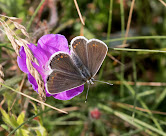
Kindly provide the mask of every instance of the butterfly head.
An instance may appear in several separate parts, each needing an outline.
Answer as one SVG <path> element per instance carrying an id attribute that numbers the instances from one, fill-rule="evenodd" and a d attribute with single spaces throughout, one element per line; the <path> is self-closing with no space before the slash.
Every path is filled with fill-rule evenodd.
<path id="1" fill-rule="evenodd" d="M 88 85 L 92 84 L 90 85 L 94 84 L 93 80 L 94 82 L 94 78 L 91 78 L 86 81 Z"/>

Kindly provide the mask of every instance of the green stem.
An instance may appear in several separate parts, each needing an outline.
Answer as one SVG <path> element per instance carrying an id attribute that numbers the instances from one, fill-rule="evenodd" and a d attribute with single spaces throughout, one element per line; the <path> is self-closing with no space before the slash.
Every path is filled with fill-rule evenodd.
<path id="1" fill-rule="evenodd" d="M 135 89 L 134 98 L 134 104 L 133 111 L 132 118 L 134 121 L 135 114 L 135 110 L 137 99 L 137 95 L 138 89 L 136 84 L 137 80 L 137 76 L 136 65 L 136 53 L 133 52 L 132 65 L 133 63 L 133 76 Z"/>
<path id="2" fill-rule="evenodd" d="M 24 122 L 12 131 L 8 136 L 11 136 L 13 134 L 20 128 L 25 124 L 31 121 L 33 121 L 31 120 L 38 116 L 51 110 L 51 109 L 52 108 L 48 109 L 39 113 L 35 115 L 34 115 L 28 119 L 28 120 Z"/>
<path id="3" fill-rule="evenodd" d="M 131 136 L 135 134 L 139 134 L 138 133 L 140 134 L 140 132 L 144 131 L 144 128 L 141 128 L 136 130 L 120 135 L 123 136 Z"/>
<path id="4" fill-rule="evenodd" d="M 119 51 L 130 51 L 141 52 L 145 52 L 158 53 L 166 53 L 166 51 L 159 50 L 155 50 L 143 49 L 136 49 L 122 48 L 111 48 L 111 49 Z"/>
<path id="5" fill-rule="evenodd" d="M 120 84 L 120 95 L 122 99 L 124 96 L 124 85 L 122 84 Z M 124 78 L 124 65 L 121 65 L 121 76 L 120 74 L 121 78 L 121 80 L 120 78 L 121 82 L 122 82 Z M 121 63 L 124 64 L 125 58 L 125 56 L 123 55 L 125 55 L 123 51 L 121 54 Z"/>
<path id="6" fill-rule="evenodd" d="M 152 131 L 158 134 L 165 136 L 166 134 L 166 133 L 161 130 L 158 129 L 147 123 L 142 121 L 143 120 L 135 119 L 134 123 L 132 120 L 132 117 L 127 114 L 123 113 L 119 111 L 114 110 L 111 108 L 105 105 L 101 104 L 99 104 L 98 107 L 103 110 L 112 114 L 118 117 L 134 126 L 138 128 L 139 129 L 144 129 L 145 132 L 150 133 L 152 133 L 149 131 Z M 152 134 L 154 134 L 153 132 Z"/>
<path id="7" fill-rule="evenodd" d="M 120 6 L 121 20 L 121 32 L 122 38 L 124 35 L 125 28 L 125 24 L 124 11 L 123 0 L 120 0 Z"/>
<path id="8" fill-rule="evenodd" d="M 154 118 L 153 114 L 150 112 L 148 113 L 151 118 L 159 130 L 163 130 L 162 129 L 160 125 L 156 119 L 157 118 Z M 133 97 L 135 94 L 135 92 L 133 88 L 129 85 L 127 83 L 124 78 L 123 80 L 123 84 L 127 87 L 125 88 L 129 88 L 128 89 L 132 95 Z M 149 108 L 148 107 L 140 97 L 137 97 L 138 101 L 139 101 L 143 108 L 149 110 Z M 120 78 L 119 75 L 118 78 Z M 136 120 L 135 118 L 134 122 Z"/>
<path id="9" fill-rule="evenodd" d="M 73 25 L 74 22 L 76 22 L 72 19 L 71 19 L 66 22 L 62 24 L 57 28 L 55 29 L 53 33 L 56 34 L 63 30 L 67 27 L 71 25 Z"/>
<path id="10" fill-rule="evenodd" d="M 14 51 L 14 50 L 6 45 L 0 45 L 0 48 L 3 47 L 12 51 Z"/>
<path id="11" fill-rule="evenodd" d="M 121 20 L 121 33 L 122 37 L 124 37 L 125 25 L 124 15 L 124 11 L 123 0 L 120 0 L 120 6 Z M 120 86 L 120 95 L 123 99 L 124 95 L 124 86 L 122 83 Z M 123 80 L 124 76 L 124 65 L 121 65 L 121 82 Z M 125 56 L 123 51 L 121 54 L 121 63 L 124 64 L 125 60 Z"/>
<path id="12" fill-rule="evenodd" d="M 111 38 L 110 37 L 111 30 L 112 18 L 112 10 L 113 4 L 113 0 L 110 0 L 110 4 L 109 15 L 108 25 L 107 34 L 107 39 Z M 99 78 L 100 80 L 103 74 L 105 63 L 105 61 L 104 61 L 99 73 Z"/>
<path id="13" fill-rule="evenodd" d="M 127 37 L 125 38 L 126 37 L 112 39 L 106 40 L 102 40 L 107 43 L 107 42 L 111 42 L 122 41 L 126 39 L 127 40 L 134 40 L 138 39 L 136 40 L 143 39 L 166 39 L 166 36 L 135 36 L 131 37 Z"/>
<path id="14" fill-rule="evenodd" d="M 109 17 L 108 24 L 107 35 L 107 39 L 111 38 L 110 37 L 111 30 L 112 18 L 112 10 L 113 4 L 113 0 L 110 0 L 110 4 Z"/>
<path id="15" fill-rule="evenodd" d="M 27 26 L 27 32 L 28 32 L 31 25 L 33 21 L 39 10 L 42 5 L 45 1 L 46 0 L 42 0 L 36 9 L 29 22 Z"/>

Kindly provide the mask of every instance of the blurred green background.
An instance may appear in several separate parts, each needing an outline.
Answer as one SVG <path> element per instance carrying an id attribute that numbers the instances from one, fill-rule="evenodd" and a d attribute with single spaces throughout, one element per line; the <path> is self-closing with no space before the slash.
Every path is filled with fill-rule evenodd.
<path id="1" fill-rule="evenodd" d="M 57 33 L 65 35 L 69 42 L 76 36 L 83 35 L 88 39 L 95 38 L 102 40 L 108 45 L 109 49 L 108 54 L 101 68 L 95 78 L 102 81 L 106 81 L 115 85 L 111 86 L 96 82 L 90 89 L 87 103 L 85 103 L 85 99 L 87 87 L 86 85 L 83 93 L 69 101 L 63 101 L 57 100 L 52 97 L 48 97 L 46 103 L 54 106 L 58 108 L 70 108 L 69 114 L 63 114 L 47 107 L 43 109 L 39 104 L 4 87 L 0 89 L 1 118 L 0 135 L 8 135 L 8 134 L 20 136 L 25 135 L 50 136 L 54 135 L 59 136 L 150 136 L 166 135 L 166 82 L 166 54 L 158 51 L 152 52 L 149 50 L 159 50 L 166 51 L 166 6 L 159 0 L 135 1 L 131 0 L 79 0 L 78 4 L 85 23 L 85 27 L 81 23 L 73 0 L 47 0 L 43 1 L 37 0 L 0 0 L 0 14 L 12 17 L 17 17 L 21 19 L 20 23 L 26 27 L 30 35 L 30 42 L 36 44 L 38 39 L 44 34 L 53 33 Z M 4 79 L 6 85 L 18 90 L 22 81 L 24 76 L 17 66 L 16 59 L 16 55 L 9 41 L 3 32 L 0 32 L 0 62 L 3 67 L 3 71 L 5 75 Z M 38 94 L 34 91 L 26 78 L 22 90 L 22 92 L 39 99 Z M 123 45 L 130 10 L 132 2 L 134 3 L 130 27 L 128 35 L 131 38 Z M 122 47 L 133 49 L 133 51 L 125 51 Z M 22 33 L 15 31 L 19 36 L 23 37 Z M 42 1 L 43 2 L 38 11 L 37 8 Z M 32 18 L 36 11 L 37 15 Z M 15 28 L 10 25 L 14 32 Z M 136 49 L 144 49 L 139 51 Z M 20 126 L 23 122 L 25 124 Z"/>

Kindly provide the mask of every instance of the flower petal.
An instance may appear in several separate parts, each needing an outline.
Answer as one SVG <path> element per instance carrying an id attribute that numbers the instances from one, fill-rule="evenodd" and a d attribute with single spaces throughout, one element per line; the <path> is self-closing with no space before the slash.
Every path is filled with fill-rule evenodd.
<path id="1" fill-rule="evenodd" d="M 84 88 L 84 85 L 81 86 L 76 88 L 63 92 L 53 95 L 53 96 L 55 99 L 64 100 L 69 100 L 83 92 Z"/>
<path id="2" fill-rule="evenodd" d="M 34 77 L 30 74 L 28 74 L 28 79 L 30 83 L 31 83 L 34 90 L 38 93 L 38 86 Z M 49 97 L 52 95 L 50 94 L 46 91 L 46 90 L 45 88 L 46 94 L 46 96 Z"/>
<path id="3" fill-rule="evenodd" d="M 48 55 L 49 53 L 48 57 L 49 57 L 53 54 L 58 51 L 63 51 L 69 53 L 69 49 L 67 40 L 63 35 L 57 34 L 49 34 L 42 36 L 38 41 L 38 46 L 40 46 Z"/>
<path id="4" fill-rule="evenodd" d="M 30 74 L 28 74 L 28 79 L 30 83 L 31 83 L 34 90 L 38 93 L 38 86 L 34 77 Z"/>
<path id="5" fill-rule="evenodd" d="M 19 52 L 20 54 L 21 55 L 17 57 L 17 62 L 20 69 L 24 72 L 28 74 L 29 72 L 26 65 L 26 55 L 24 49 L 24 47 L 21 47 Z"/>

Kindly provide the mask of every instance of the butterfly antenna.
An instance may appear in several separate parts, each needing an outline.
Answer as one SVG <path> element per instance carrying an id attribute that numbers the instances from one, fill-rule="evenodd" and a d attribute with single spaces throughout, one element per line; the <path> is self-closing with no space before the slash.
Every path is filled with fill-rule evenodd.
<path id="1" fill-rule="evenodd" d="M 113 84 L 106 82 L 98 80 L 94 80 L 96 79 L 92 80 L 94 81 L 107 84 L 109 85 L 113 85 Z"/>
<path id="2" fill-rule="evenodd" d="M 88 85 L 88 89 L 87 90 L 85 103 L 87 102 L 88 95 L 89 89 L 89 83 Z"/>

